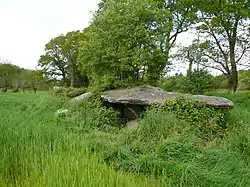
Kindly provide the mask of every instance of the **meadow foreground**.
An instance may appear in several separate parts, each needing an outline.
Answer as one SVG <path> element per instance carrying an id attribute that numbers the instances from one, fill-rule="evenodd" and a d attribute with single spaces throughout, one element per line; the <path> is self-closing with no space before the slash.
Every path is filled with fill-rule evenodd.
<path id="1" fill-rule="evenodd" d="M 139 122 L 140 126 L 137 130 L 129 130 L 122 128 L 115 112 L 102 106 L 98 100 L 71 104 L 64 100 L 52 97 L 46 93 L 31 94 L 27 93 L 23 94 L 0 93 L 0 144 L 1 148 L 0 157 L 1 161 L 0 180 L 0 186 L 130 186 L 233 186 L 250 186 L 250 171 L 249 167 L 250 159 L 250 100 L 245 93 L 229 94 L 218 94 L 229 98 L 235 103 L 235 107 L 230 113 L 227 119 L 226 128 L 213 130 L 214 126 L 210 124 L 200 124 L 196 121 L 191 124 L 188 120 L 180 119 L 177 114 L 154 108 L 147 111 L 144 118 Z M 55 116 L 55 112 L 61 108 L 69 108 L 70 114 Z M 206 129 L 202 125 L 208 125 Z"/>

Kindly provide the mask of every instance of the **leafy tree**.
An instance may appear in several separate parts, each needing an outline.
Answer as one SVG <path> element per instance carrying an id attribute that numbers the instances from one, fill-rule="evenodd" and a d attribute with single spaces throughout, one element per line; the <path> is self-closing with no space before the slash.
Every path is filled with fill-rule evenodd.
<path id="1" fill-rule="evenodd" d="M 68 66 L 66 58 L 64 55 L 63 45 L 65 44 L 65 37 L 62 35 L 59 36 L 50 40 L 50 42 L 45 45 L 45 54 L 41 56 L 39 62 L 39 66 L 43 68 L 44 72 L 50 77 L 57 78 L 62 78 L 63 82 L 66 82 L 67 76 L 67 72 Z"/>
<path id="2" fill-rule="evenodd" d="M 205 70 L 200 69 L 196 69 L 192 71 L 188 71 L 187 75 L 185 78 L 183 87 L 183 91 L 188 93 L 195 94 L 203 94 L 207 91 L 211 90 L 214 86 L 213 77 Z"/>
<path id="3" fill-rule="evenodd" d="M 182 63 L 186 63 L 187 62 L 189 66 L 188 65 L 188 70 L 190 73 L 193 69 L 195 64 L 198 70 L 201 64 L 202 66 L 204 63 L 204 61 L 207 62 L 205 58 L 204 60 L 204 48 L 206 48 L 207 44 L 205 43 L 200 43 L 200 40 L 198 36 L 198 39 L 193 40 L 193 42 L 191 45 L 183 47 L 179 47 L 179 49 L 175 55 L 174 54 L 175 59 L 182 62 Z"/>
<path id="4" fill-rule="evenodd" d="M 159 84 L 159 86 L 163 88 L 165 90 L 170 92 L 174 91 L 178 91 L 179 92 L 183 91 L 184 82 L 186 78 L 184 75 L 180 74 L 174 74 L 176 75 L 160 79 Z"/>
<path id="5" fill-rule="evenodd" d="M 23 70 L 22 80 L 22 84 L 23 83 L 21 87 L 22 87 L 23 91 L 25 91 L 25 88 L 29 88 L 33 90 L 36 93 L 38 89 L 45 89 L 47 84 L 46 76 L 45 78 L 42 70 Z"/>
<path id="6" fill-rule="evenodd" d="M 79 31 L 68 32 L 66 35 L 61 35 L 55 38 L 51 39 L 51 41 L 45 45 L 45 55 L 41 55 L 39 62 L 39 66 L 43 68 L 44 72 L 51 78 L 58 79 L 62 78 L 64 85 L 70 85 L 71 87 L 88 86 L 88 80 L 86 75 L 81 75 L 78 69 L 77 64 L 77 59 L 79 46 L 79 42 L 81 34 Z"/>
<path id="7" fill-rule="evenodd" d="M 201 22 L 202 24 L 198 28 L 203 35 L 208 45 L 206 51 L 206 55 L 208 63 L 202 65 L 207 67 L 211 67 L 220 71 L 227 76 L 228 80 L 229 88 L 236 92 L 238 84 L 238 70 L 237 65 L 239 64 L 249 48 L 249 40 L 246 34 L 247 26 L 250 14 L 249 8 L 250 4 L 248 0 L 218 0 L 208 1 L 202 0 L 199 4 Z"/>
<path id="8" fill-rule="evenodd" d="M 106 85 L 106 88 L 116 87 L 138 82 L 147 81 L 152 83 L 156 82 L 164 71 L 167 64 L 169 64 L 169 52 L 175 43 L 178 34 L 187 30 L 189 25 L 194 22 L 195 14 L 191 1 L 183 0 L 179 1 L 175 1 L 131 0 L 103 0 L 100 4 L 99 9 L 96 13 L 94 20 L 91 26 L 85 31 L 81 45 L 78 61 L 83 71 L 87 72 L 90 77 L 93 84 L 102 85 Z"/>
<path id="9" fill-rule="evenodd" d="M 64 55 L 68 65 L 68 75 L 70 78 L 70 85 L 71 87 L 88 86 L 88 79 L 86 75 L 87 74 L 81 74 L 78 67 L 77 62 L 78 53 L 79 49 L 79 42 L 81 38 L 82 33 L 78 31 L 74 31 L 72 32 L 68 32 L 65 37 L 65 42 L 63 46 L 63 55 Z"/>
<path id="10" fill-rule="evenodd" d="M 11 88 L 18 87 L 20 80 L 20 76 L 21 68 L 12 64 L 8 63 L 0 63 L 0 87 Z"/>

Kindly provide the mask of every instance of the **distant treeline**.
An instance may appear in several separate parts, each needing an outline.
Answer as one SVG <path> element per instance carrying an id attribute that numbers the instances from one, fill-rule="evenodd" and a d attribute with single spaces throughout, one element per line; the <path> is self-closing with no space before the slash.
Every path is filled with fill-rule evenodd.
<path id="1" fill-rule="evenodd" d="M 10 63 L 0 63 L 0 88 L 1 88 L 6 91 L 7 89 L 11 89 L 17 92 L 17 91 L 21 90 L 24 91 L 28 89 L 36 92 L 36 90 L 43 90 L 48 89 L 49 85 L 49 81 L 44 75 L 43 71 L 41 70 L 30 70 L 22 68 L 19 67 Z"/>

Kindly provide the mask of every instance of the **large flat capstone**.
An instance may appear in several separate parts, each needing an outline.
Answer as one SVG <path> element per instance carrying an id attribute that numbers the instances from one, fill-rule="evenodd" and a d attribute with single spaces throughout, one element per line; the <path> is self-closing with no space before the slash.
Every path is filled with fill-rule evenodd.
<path id="1" fill-rule="evenodd" d="M 113 104 L 131 105 L 148 106 L 154 104 L 164 104 L 166 101 L 174 99 L 181 97 L 194 100 L 204 104 L 205 105 L 210 107 L 219 108 L 233 108 L 233 103 L 229 100 L 225 98 L 212 96 L 198 95 L 183 94 L 172 92 L 167 92 L 159 88 L 147 85 L 143 85 L 145 86 L 141 86 L 125 89 L 120 89 L 107 91 L 102 94 L 101 97 L 104 101 Z"/>

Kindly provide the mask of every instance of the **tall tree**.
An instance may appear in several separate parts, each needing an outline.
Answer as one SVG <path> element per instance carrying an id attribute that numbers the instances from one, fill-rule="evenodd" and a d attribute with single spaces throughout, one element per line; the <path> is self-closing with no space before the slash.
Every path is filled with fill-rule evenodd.
<path id="1" fill-rule="evenodd" d="M 205 58 L 204 60 L 204 48 L 208 47 L 207 46 L 207 44 L 203 42 L 201 43 L 199 38 L 192 41 L 194 42 L 191 45 L 187 46 L 179 46 L 179 48 L 177 52 L 174 56 L 175 59 L 182 62 L 183 63 L 188 63 L 188 68 L 187 72 L 192 72 L 193 68 L 194 70 L 194 66 L 199 70 L 200 65 L 202 65 L 206 62 L 207 62 Z"/>
<path id="2" fill-rule="evenodd" d="M 199 5 L 200 11 L 200 16 L 202 25 L 198 27 L 201 32 L 206 40 L 208 40 L 207 45 L 208 43 L 206 57 L 217 65 L 212 67 L 222 71 L 228 78 L 229 85 L 231 90 L 235 91 L 237 90 L 238 82 L 238 71 L 237 66 L 245 55 L 247 50 L 249 46 L 249 40 L 245 35 L 248 22 L 250 14 L 250 2 L 247 0 L 212 0 L 208 1 L 202 0 Z M 207 64 L 208 68 L 212 65 Z"/>
<path id="3" fill-rule="evenodd" d="M 176 40 L 179 33 L 187 30 L 189 25 L 194 22 L 195 14 L 191 1 L 185 0 L 176 1 L 150 0 L 103 0 L 100 4 L 99 9 L 96 13 L 93 23 L 85 33 L 84 38 L 82 42 L 78 60 L 83 70 L 88 72 L 95 84 L 106 84 L 115 87 L 116 83 L 124 84 L 129 82 L 146 81 L 155 82 L 164 71 L 167 64 L 169 64 L 169 52 Z"/>
<path id="4" fill-rule="evenodd" d="M 52 39 L 45 47 L 45 55 L 41 55 L 39 62 L 39 66 L 43 68 L 44 72 L 49 76 L 55 78 L 61 78 L 65 85 L 70 85 L 71 87 L 86 86 L 88 85 L 88 81 L 86 75 L 81 75 L 78 69 L 77 64 L 77 60 L 79 47 L 79 43 L 81 32 L 79 31 L 68 32 L 66 35 L 61 35 L 57 37 Z"/>
<path id="5" fill-rule="evenodd" d="M 45 45 L 45 54 L 40 57 L 39 63 L 38 65 L 43 68 L 44 71 L 48 76 L 56 78 L 62 78 L 63 82 L 66 83 L 67 73 L 68 66 L 66 58 L 64 55 L 63 46 L 65 43 L 65 37 L 62 35 L 59 36 L 50 40 L 50 42 Z"/>
<path id="6" fill-rule="evenodd" d="M 81 38 L 82 34 L 80 31 L 71 31 L 73 32 L 68 32 L 65 37 L 65 42 L 63 46 L 63 55 L 64 55 L 68 65 L 68 74 L 70 78 L 70 86 L 72 87 L 87 86 L 88 84 L 88 79 L 86 75 L 85 74 L 81 74 L 78 67 L 77 62 L 78 53 L 79 49 L 79 42 Z"/>

